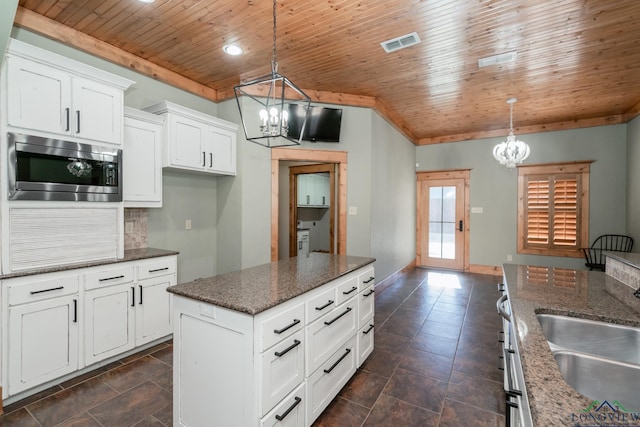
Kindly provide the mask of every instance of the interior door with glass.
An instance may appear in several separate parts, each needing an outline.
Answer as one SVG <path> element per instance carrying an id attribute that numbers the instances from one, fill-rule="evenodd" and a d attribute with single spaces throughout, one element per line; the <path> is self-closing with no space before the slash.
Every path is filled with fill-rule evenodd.
<path id="1" fill-rule="evenodd" d="M 465 227 L 465 179 L 435 179 L 418 182 L 421 186 L 420 217 L 421 232 L 419 237 L 421 250 L 419 264 L 423 266 L 461 270 L 464 269 L 465 240 L 466 236 Z"/>

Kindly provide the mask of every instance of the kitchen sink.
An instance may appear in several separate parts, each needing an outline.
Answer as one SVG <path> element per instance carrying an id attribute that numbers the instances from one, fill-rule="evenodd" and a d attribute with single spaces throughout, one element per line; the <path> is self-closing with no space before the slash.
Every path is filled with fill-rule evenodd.
<path id="1" fill-rule="evenodd" d="M 538 314 L 538 319 L 544 334 L 548 341 L 552 351 L 570 350 L 603 357 L 617 361 L 640 365 L 640 328 L 625 326 L 603 322 L 564 316 L 547 314 Z"/>
<path id="2" fill-rule="evenodd" d="M 600 402 L 607 401 L 611 404 L 620 404 L 626 411 L 635 412 L 640 412 L 640 393 L 638 393 L 638 384 L 640 384 L 640 366 L 632 364 L 619 362 L 612 360 L 576 352 L 561 350 L 554 353 L 554 357 L 566 382 L 583 395 Z"/>

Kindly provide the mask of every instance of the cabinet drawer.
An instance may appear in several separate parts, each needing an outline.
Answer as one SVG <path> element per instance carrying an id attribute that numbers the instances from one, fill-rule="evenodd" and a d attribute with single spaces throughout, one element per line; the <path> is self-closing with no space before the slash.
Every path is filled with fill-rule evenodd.
<path id="1" fill-rule="evenodd" d="M 354 336 L 357 330 L 357 299 L 352 299 L 351 301 L 334 309 L 321 318 L 317 320 L 307 328 L 307 344 L 306 375 L 309 376 L 333 354 L 345 341 Z"/>
<path id="2" fill-rule="evenodd" d="M 301 383 L 304 379 L 304 330 L 299 330 L 298 332 L 261 354 L 260 389 L 262 393 L 260 405 L 260 416 L 265 415 L 269 411 L 281 400 Z"/>
<path id="3" fill-rule="evenodd" d="M 315 419 L 319 416 L 355 372 L 356 370 L 356 348 L 355 337 L 352 337 L 348 342 L 343 345 L 334 353 L 328 359 L 307 381 L 307 405 L 306 409 L 307 415 L 307 425 L 311 425 Z"/>
<path id="4" fill-rule="evenodd" d="M 370 286 L 375 285 L 375 273 L 374 268 L 375 267 L 371 266 L 367 268 L 363 272 L 358 275 L 358 278 L 360 289 L 364 289 L 366 287 Z"/>
<path id="5" fill-rule="evenodd" d="M 134 269 L 132 265 L 127 266 L 122 266 L 113 268 L 97 270 L 93 270 L 86 274 L 85 275 L 85 289 L 89 290 L 92 289 L 116 285 L 132 282 L 134 277 Z"/>
<path id="6" fill-rule="evenodd" d="M 259 422 L 261 427 L 305 427 L 305 402 L 306 398 L 305 387 L 304 383 L 297 388 L 275 408 Z"/>
<path id="7" fill-rule="evenodd" d="M 358 355 L 357 365 L 359 368 L 373 350 L 374 346 L 374 325 L 373 318 L 372 316 L 358 332 L 357 341 Z"/>
<path id="8" fill-rule="evenodd" d="M 358 312 L 359 316 L 358 327 L 361 328 L 363 327 L 368 318 L 373 317 L 375 308 L 374 291 L 374 285 L 372 284 L 358 295 Z"/>
<path id="9" fill-rule="evenodd" d="M 172 274 L 176 273 L 176 257 L 172 257 L 168 259 L 165 258 L 154 261 L 150 261 L 138 264 L 138 280 L 142 280 L 154 277 Z"/>
<path id="10" fill-rule="evenodd" d="M 289 337 L 298 331 L 301 330 L 304 324 L 304 304 L 301 303 L 293 307 L 282 311 L 278 310 L 270 317 L 261 322 L 259 329 L 260 346 L 259 351 L 263 351 L 277 343 Z"/>
<path id="11" fill-rule="evenodd" d="M 44 279 L 40 276 L 34 276 L 9 281 L 5 282 L 8 289 L 8 305 L 11 306 L 43 300 L 61 296 L 73 294 L 79 292 L 79 275 L 66 275 L 51 277 Z M 39 279 L 34 278 L 39 277 Z"/>
<path id="12" fill-rule="evenodd" d="M 352 276 L 336 286 L 336 298 L 337 300 L 336 305 L 339 305 L 357 295 L 359 290 L 358 283 L 358 276 Z"/>
<path id="13" fill-rule="evenodd" d="M 336 305 L 336 291 L 334 286 L 330 286 L 328 289 L 307 301 L 306 305 L 307 323 L 311 323 L 318 318 L 332 310 Z"/>

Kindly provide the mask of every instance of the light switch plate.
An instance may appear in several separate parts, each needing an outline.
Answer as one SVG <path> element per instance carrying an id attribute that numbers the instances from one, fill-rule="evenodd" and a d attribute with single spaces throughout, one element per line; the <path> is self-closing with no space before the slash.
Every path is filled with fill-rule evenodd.
<path id="1" fill-rule="evenodd" d="M 348 209 L 348 214 L 351 215 L 357 215 L 357 207 L 355 206 L 350 206 Z"/>
<path id="2" fill-rule="evenodd" d="M 483 207 L 472 207 L 471 209 L 471 213 L 477 213 L 482 214 L 483 212 Z"/>

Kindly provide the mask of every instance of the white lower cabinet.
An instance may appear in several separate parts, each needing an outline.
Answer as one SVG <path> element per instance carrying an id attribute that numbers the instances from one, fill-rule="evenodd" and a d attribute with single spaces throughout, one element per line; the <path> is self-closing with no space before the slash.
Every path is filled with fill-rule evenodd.
<path id="1" fill-rule="evenodd" d="M 356 343 L 354 336 L 347 343 L 343 345 L 318 369 L 307 379 L 307 425 L 311 425 L 313 422 L 329 404 L 356 371 Z"/>
<path id="2" fill-rule="evenodd" d="M 97 289 L 86 292 L 85 297 L 85 309 L 84 313 L 85 319 L 85 361 L 87 365 L 91 364 L 134 348 L 135 344 L 135 314 L 133 305 L 133 287 L 129 284 L 124 284 Z"/>
<path id="3" fill-rule="evenodd" d="M 354 374 L 359 363 L 358 340 L 358 308 L 362 268 L 254 316 L 179 295 L 174 295 L 174 425 L 195 427 L 206 425 L 216 426 L 297 427 L 310 426 Z M 369 351 L 374 348 L 371 338 Z M 337 307 L 335 301 L 343 301 Z"/>
<path id="4" fill-rule="evenodd" d="M 306 384 L 302 383 L 286 398 L 266 416 L 260 421 L 260 427 L 297 427 L 305 425 L 305 409 L 304 404 Z"/>
<path id="5" fill-rule="evenodd" d="M 3 282 L 3 300 L 6 304 L 3 310 L 6 314 L 3 333 L 6 367 L 3 373 L 3 393 L 14 394 L 75 371 L 79 366 L 79 275 L 56 275 L 35 279 L 21 278 Z"/>
<path id="6" fill-rule="evenodd" d="M 3 353 L 2 376 L 3 398 L 7 398 L 52 381 L 109 358 L 115 357 L 145 343 L 168 336 L 172 333 L 171 294 L 165 291 L 167 287 L 176 283 L 176 256 L 169 256 L 150 260 L 134 261 L 62 272 L 26 276 L 2 281 L 3 339 Z M 159 270 L 149 275 L 149 268 Z"/>

